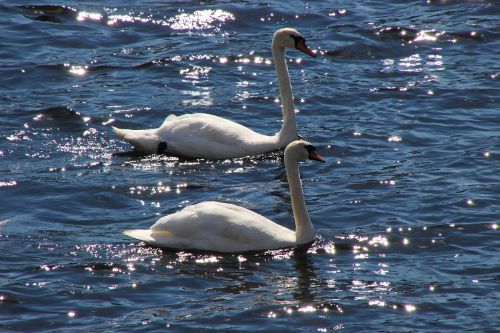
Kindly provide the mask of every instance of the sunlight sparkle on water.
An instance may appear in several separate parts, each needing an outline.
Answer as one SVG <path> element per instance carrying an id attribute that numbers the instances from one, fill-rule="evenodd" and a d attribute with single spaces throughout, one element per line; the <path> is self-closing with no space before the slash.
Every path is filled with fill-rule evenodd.
<path id="1" fill-rule="evenodd" d="M 82 76 L 86 74 L 88 70 L 88 66 L 75 65 L 71 65 L 73 66 L 70 66 L 69 73 L 74 74 L 72 75 Z M 66 64 L 65 65 L 66 67 Z M 69 64 L 68 65 L 69 67 Z"/>
<path id="2" fill-rule="evenodd" d="M 190 79 L 194 79 L 196 80 L 198 79 L 207 77 L 207 76 L 211 69 L 211 67 L 210 67 L 191 66 L 193 67 L 187 69 L 183 69 L 179 71 L 180 75 Z"/>
<path id="3" fill-rule="evenodd" d="M 381 300 L 369 300 L 368 303 L 369 306 L 374 306 L 385 307 L 386 305 L 385 301 Z"/>
<path id="4" fill-rule="evenodd" d="M 317 309 L 311 305 L 307 305 L 307 306 L 302 307 L 297 310 L 300 312 L 307 313 L 311 313 L 316 311 Z"/>
<path id="5" fill-rule="evenodd" d="M 218 23 L 222 23 L 228 20 L 235 20 L 234 15 L 228 12 L 224 11 L 220 9 L 215 10 L 209 9 L 199 10 L 192 13 L 184 13 L 177 15 L 172 18 L 168 20 L 168 22 L 171 28 L 177 30 L 201 30 L 214 28 L 214 24 Z"/>
<path id="6" fill-rule="evenodd" d="M 139 17 L 131 15 L 110 15 L 107 20 L 107 24 L 111 26 L 120 23 L 125 22 L 132 23 L 136 22 L 147 23 L 153 23 L 162 25 L 166 25 L 166 22 L 159 20 L 152 20 L 148 18 Z"/>
<path id="7" fill-rule="evenodd" d="M 389 246 L 389 242 L 387 238 L 383 236 L 379 235 L 372 238 L 368 243 L 369 244 L 375 247 L 381 245 L 386 247 Z"/>
<path id="8" fill-rule="evenodd" d="M 391 142 L 398 142 L 402 141 L 402 138 L 398 136 L 392 136 L 388 138 L 388 141 Z"/>
<path id="9" fill-rule="evenodd" d="M 330 243 L 324 246 L 324 249 L 326 253 L 331 254 L 335 254 L 336 252 L 335 246 L 333 242 L 330 242 Z"/>
<path id="10" fill-rule="evenodd" d="M 199 258 L 195 260 L 195 262 L 200 264 L 211 263 L 216 263 L 220 260 L 215 256 L 209 256 L 207 257 Z"/>
<path id="11" fill-rule="evenodd" d="M 423 30 L 418 32 L 414 40 L 415 42 L 426 41 L 436 41 L 438 37 L 439 36 L 443 34 L 443 32 L 435 32 L 435 30 L 429 30 L 427 31 Z"/>
<path id="12" fill-rule="evenodd" d="M 183 105 L 198 106 L 209 106 L 213 105 L 213 100 L 211 96 L 211 91 L 209 90 L 194 91 L 190 90 L 182 90 L 180 94 L 185 95 L 192 97 L 193 98 L 187 98 L 182 100 L 181 102 Z M 201 89 L 205 89 L 207 88 L 203 88 Z"/>
<path id="13" fill-rule="evenodd" d="M 103 15 L 99 13 L 95 13 L 83 11 L 79 11 L 77 16 L 77 20 L 81 22 L 86 21 L 90 21 L 88 20 L 95 21 L 100 21 L 103 17 Z"/>
<path id="14" fill-rule="evenodd" d="M 234 20 L 234 15 L 228 12 L 219 9 L 215 10 L 208 9 L 210 10 L 201 10 L 190 13 L 183 13 L 175 16 L 167 20 L 160 19 L 156 19 L 151 15 L 144 16 L 144 13 L 137 14 L 133 12 L 126 14 L 113 14 L 106 17 L 106 21 L 107 24 L 111 26 L 123 23 L 148 23 L 163 26 L 169 26 L 173 29 L 178 30 L 201 30 L 214 28 L 215 23 L 222 23 L 228 20 Z M 81 11 L 77 15 L 77 20 L 81 22 L 92 21 L 102 21 L 105 17 L 102 13 Z"/>
<path id="15" fill-rule="evenodd" d="M 405 306 L 405 310 L 408 312 L 413 312 L 417 309 L 416 308 L 414 305 L 410 304 L 406 304 Z"/>
<path id="16" fill-rule="evenodd" d="M 420 55 L 418 54 L 414 54 L 410 56 L 400 59 L 399 64 L 398 62 L 399 68 L 400 72 L 421 72 L 422 70 L 422 60 Z"/>
<path id="17" fill-rule="evenodd" d="M 332 16 L 343 15 L 347 13 L 347 10 L 345 9 L 341 9 L 337 10 L 331 13 L 329 13 L 329 16 Z"/>

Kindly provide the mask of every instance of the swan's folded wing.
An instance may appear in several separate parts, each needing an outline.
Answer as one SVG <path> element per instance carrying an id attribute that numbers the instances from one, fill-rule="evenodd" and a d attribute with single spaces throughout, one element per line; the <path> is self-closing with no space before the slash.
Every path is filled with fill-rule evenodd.
<path id="1" fill-rule="evenodd" d="M 223 144 L 229 143 L 233 143 L 237 140 L 243 140 L 246 138 L 261 135 L 242 125 L 227 119 L 209 114 L 196 113 L 181 116 L 170 119 L 166 119 L 165 123 L 166 127 L 159 130 L 160 137 L 163 131 L 168 131 L 168 134 L 174 138 L 188 137 L 190 136 L 198 138 L 200 140 L 207 140 Z"/>
<path id="2" fill-rule="evenodd" d="M 199 113 L 179 116 L 165 123 L 164 126 L 158 129 L 158 135 L 168 141 L 169 152 L 180 155 L 207 158 L 218 158 L 241 157 L 254 154 L 267 152 L 278 148 L 274 137 L 260 134 L 246 127 L 232 121 L 219 117 L 207 114 Z"/>
<path id="3" fill-rule="evenodd" d="M 292 246 L 295 241 L 295 233 L 248 209 L 235 205 L 217 202 L 204 202 L 196 205 L 189 206 L 178 212 L 159 219 L 151 228 L 151 233 L 127 234 L 152 244 L 158 245 L 158 239 L 163 239 L 166 243 L 159 246 L 168 246 L 180 248 L 207 249 L 223 252 L 230 252 L 245 251 L 251 249 L 266 249 Z M 169 234 L 160 234 L 167 231 Z M 135 235 L 143 236 L 141 239 Z"/>

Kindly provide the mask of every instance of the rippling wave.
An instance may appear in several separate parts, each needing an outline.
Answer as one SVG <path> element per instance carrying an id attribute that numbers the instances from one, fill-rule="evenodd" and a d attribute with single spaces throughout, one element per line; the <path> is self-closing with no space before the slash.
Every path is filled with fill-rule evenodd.
<path id="1" fill-rule="evenodd" d="M 497 316 L 499 187 L 498 164 L 500 160 L 498 64 L 500 6 L 494 1 L 431 1 L 350 3 L 334 1 L 312 2 L 172 2 L 140 1 L 135 3 L 62 1 L 42 4 L 17 1 L 1 4 L 0 129 L 0 331 L 189 331 L 372 332 L 456 331 L 494 332 Z M 290 49 L 286 59 L 294 91 L 299 133 L 317 146 L 328 162 L 322 165 L 302 164 L 301 173 L 308 209 L 316 229 L 316 241 L 305 247 L 250 253 L 222 254 L 151 247 L 123 236 L 123 229 L 148 227 L 160 217 L 203 200 L 218 200 L 243 205 L 289 228 L 294 228 L 282 152 L 225 161 L 192 160 L 173 156 L 139 154 L 115 136 L 110 127 L 157 128 L 168 114 L 205 112 L 235 120 L 261 133 L 273 135 L 281 125 L 280 101 L 270 46 L 273 31 L 282 26 L 298 28 L 319 56 L 314 60 Z"/>

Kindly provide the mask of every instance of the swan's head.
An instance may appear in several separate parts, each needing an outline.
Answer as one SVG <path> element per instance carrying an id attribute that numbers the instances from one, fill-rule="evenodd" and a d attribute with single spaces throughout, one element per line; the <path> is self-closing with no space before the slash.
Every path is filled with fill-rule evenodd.
<path id="1" fill-rule="evenodd" d="M 316 147 L 310 143 L 306 141 L 301 140 L 297 140 L 290 143 L 286 148 L 284 153 L 285 155 L 285 159 L 291 158 L 297 161 L 304 161 L 308 159 L 313 160 L 319 161 L 324 163 L 325 159 L 319 155 L 316 151 Z"/>
<path id="2" fill-rule="evenodd" d="M 306 44 L 305 38 L 296 30 L 292 28 L 283 28 L 278 30 L 274 33 L 273 40 L 273 46 L 275 45 L 282 48 L 294 48 L 312 57 L 316 57 L 316 55 Z"/>

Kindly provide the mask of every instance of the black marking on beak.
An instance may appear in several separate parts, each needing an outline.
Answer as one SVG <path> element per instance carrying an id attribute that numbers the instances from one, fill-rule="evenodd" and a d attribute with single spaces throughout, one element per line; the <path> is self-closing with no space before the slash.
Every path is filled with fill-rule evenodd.
<path id="1" fill-rule="evenodd" d="M 295 47 L 298 50 L 312 57 L 316 57 L 317 55 L 306 45 L 306 41 L 304 37 L 300 36 L 296 36 L 292 34 L 290 36 L 294 39 Z"/>
<path id="2" fill-rule="evenodd" d="M 294 40 L 296 49 L 300 42 L 301 42 L 305 44 L 305 42 L 306 42 L 304 37 L 302 36 L 296 36 L 292 34 L 290 35 Z"/>
<path id="3" fill-rule="evenodd" d="M 309 144 L 304 147 L 308 150 L 309 153 L 312 152 L 316 151 L 316 147 L 313 145 Z"/>
<path id="4" fill-rule="evenodd" d="M 305 147 L 307 150 L 309 159 L 319 161 L 325 163 L 325 159 L 316 152 L 316 147 L 312 145 L 306 145 Z"/>

